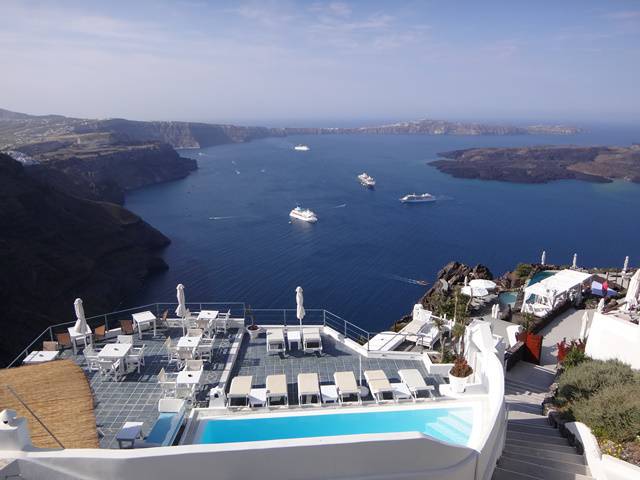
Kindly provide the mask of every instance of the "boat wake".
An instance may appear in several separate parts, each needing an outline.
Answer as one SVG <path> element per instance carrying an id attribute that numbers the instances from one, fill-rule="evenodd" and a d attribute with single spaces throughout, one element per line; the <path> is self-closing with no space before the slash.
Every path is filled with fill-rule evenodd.
<path id="1" fill-rule="evenodd" d="M 338 205 L 332 208 L 338 209 L 336 208 L 344 208 L 348 205 L 345 203 Z"/>
<path id="2" fill-rule="evenodd" d="M 400 276 L 398 275 L 391 274 L 386 276 L 388 277 L 388 278 L 408 284 L 410 284 L 422 286 L 425 286 L 429 283 L 424 280 L 418 280 Z"/>
<path id="3" fill-rule="evenodd" d="M 209 220 L 223 220 L 237 218 L 239 217 L 235 216 L 215 216 L 213 217 L 209 217 Z"/>

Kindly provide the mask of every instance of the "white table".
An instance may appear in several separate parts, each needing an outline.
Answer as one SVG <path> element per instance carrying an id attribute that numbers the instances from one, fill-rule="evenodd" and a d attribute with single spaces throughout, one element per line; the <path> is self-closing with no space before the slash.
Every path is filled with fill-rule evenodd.
<path id="1" fill-rule="evenodd" d="M 178 373 L 176 380 L 176 384 L 196 385 L 200 383 L 203 374 L 203 370 L 188 371 L 183 370 Z"/>
<path id="2" fill-rule="evenodd" d="M 118 442 L 120 449 L 125 448 L 128 443 L 129 448 L 133 448 L 135 444 L 135 439 L 143 439 L 142 430 L 143 422 L 126 422 L 117 434 L 116 439 Z"/>
<path id="3" fill-rule="evenodd" d="M 390 383 L 393 390 L 394 400 L 404 400 L 413 399 L 410 391 L 407 385 L 403 383 Z"/>
<path id="4" fill-rule="evenodd" d="M 321 385 L 320 387 L 322 399 L 323 403 L 335 403 L 339 401 L 339 397 L 336 386 L 332 384 L 328 385 Z"/>
<path id="5" fill-rule="evenodd" d="M 287 333 L 287 338 L 289 350 L 292 350 L 292 344 L 296 343 L 297 349 L 299 349 L 300 350 L 302 346 L 301 331 L 299 330 L 288 330 Z"/>
<path id="6" fill-rule="evenodd" d="M 183 336 L 178 340 L 177 347 L 179 349 L 183 348 L 186 349 L 192 349 L 196 348 L 199 344 L 203 336 Z"/>
<path id="7" fill-rule="evenodd" d="M 123 372 L 125 367 L 125 359 L 128 354 L 133 346 L 132 344 L 118 343 L 111 343 L 104 346 L 97 356 L 102 359 L 115 360 L 120 360 L 120 371 Z"/>
<path id="8" fill-rule="evenodd" d="M 251 388 L 249 396 L 249 405 L 252 407 L 262 407 L 266 406 L 266 398 L 267 388 Z"/>
<path id="9" fill-rule="evenodd" d="M 23 361 L 24 364 L 35 364 L 47 362 L 51 361 L 57 358 L 60 352 L 58 351 L 32 351 Z"/>
<path id="10" fill-rule="evenodd" d="M 142 339 L 142 332 L 141 327 L 146 325 L 153 324 L 153 336 L 155 337 L 157 332 L 156 327 L 156 323 L 157 317 L 150 311 L 145 311 L 143 312 L 136 313 L 132 315 L 133 319 L 137 326 L 138 330 L 139 338 Z"/>
<path id="11" fill-rule="evenodd" d="M 201 310 L 198 315 L 197 319 L 200 320 L 214 320 L 218 317 L 219 311 L 215 310 Z"/>

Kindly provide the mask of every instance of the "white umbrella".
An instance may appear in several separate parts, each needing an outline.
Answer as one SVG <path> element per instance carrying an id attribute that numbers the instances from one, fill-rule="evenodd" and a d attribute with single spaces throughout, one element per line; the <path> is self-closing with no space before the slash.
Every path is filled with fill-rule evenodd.
<path id="1" fill-rule="evenodd" d="M 572 263 L 572 268 L 575 269 L 577 268 L 577 253 L 574 253 Z"/>
<path id="2" fill-rule="evenodd" d="M 541 255 L 540 265 L 545 265 L 546 263 L 546 251 L 543 251 Z"/>
<path id="3" fill-rule="evenodd" d="M 74 330 L 79 334 L 88 333 L 88 328 L 84 311 L 82 299 L 77 298 L 74 303 L 74 307 L 77 320 L 74 326 Z"/>
<path id="4" fill-rule="evenodd" d="M 305 315 L 305 310 L 303 304 L 304 299 L 303 296 L 303 289 L 299 285 L 296 289 L 296 302 L 297 306 L 296 311 L 296 316 L 300 323 L 300 327 L 302 330 L 302 322 Z"/>
<path id="5" fill-rule="evenodd" d="M 603 311 L 605 304 L 605 298 L 603 297 L 599 302 L 597 306 L 597 307 L 596 311 L 600 313 L 601 312 Z"/>
<path id="6" fill-rule="evenodd" d="M 582 317 L 581 329 L 580 330 L 579 339 L 584 341 L 586 339 L 587 333 L 587 328 L 589 320 L 589 316 L 588 311 L 585 311 Z"/>
<path id="7" fill-rule="evenodd" d="M 461 293 L 464 295 L 472 297 L 482 297 L 487 296 L 489 292 L 484 288 L 476 288 L 469 286 L 465 286 L 461 289 Z"/>
<path id="8" fill-rule="evenodd" d="M 176 315 L 181 318 L 185 318 L 187 315 L 187 311 L 185 299 L 184 288 L 183 284 L 178 284 L 176 288 L 177 294 L 178 306 L 175 311 Z"/>
<path id="9" fill-rule="evenodd" d="M 630 281 L 625 298 L 626 305 L 628 310 L 633 306 L 637 305 L 638 298 L 640 291 L 640 270 L 639 268 L 631 278 Z"/>
<path id="10" fill-rule="evenodd" d="M 626 256 L 624 260 L 623 269 L 622 268 L 622 273 L 624 276 L 627 272 L 629 264 L 629 256 Z"/>
<path id="11" fill-rule="evenodd" d="M 469 282 L 469 286 L 471 286 L 474 290 L 478 288 L 481 288 L 487 290 L 492 290 L 496 288 L 497 287 L 496 283 L 490 280 L 482 279 L 474 279 Z"/>
<path id="12" fill-rule="evenodd" d="M 469 282 L 468 281 L 468 276 L 465 276 L 464 279 L 464 284 L 465 288 L 467 286 Z"/>

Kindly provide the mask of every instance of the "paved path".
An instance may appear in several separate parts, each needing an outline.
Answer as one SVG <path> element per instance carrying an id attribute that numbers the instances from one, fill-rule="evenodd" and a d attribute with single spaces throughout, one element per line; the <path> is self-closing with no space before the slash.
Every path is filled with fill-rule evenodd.
<path id="1" fill-rule="evenodd" d="M 592 318 L 594 310 L 578 310 L 571 308 L 558 316 L 539 333 L 544 335 L 542 349 L 541 366 L 555 371 L 557 358 L 557 349 L 556 345 L 564 338 L 568 340 L 577 339 L 579 336 L 582 323 L 582 318 L 585 312 L 589 312 L 590 319 Z"/>

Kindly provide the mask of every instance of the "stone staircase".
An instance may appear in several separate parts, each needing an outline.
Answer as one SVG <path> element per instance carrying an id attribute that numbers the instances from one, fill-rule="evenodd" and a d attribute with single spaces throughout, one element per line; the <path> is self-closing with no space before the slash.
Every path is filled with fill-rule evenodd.
<path id="1" fill-rule="evenodd" d="M 576 449 L 568 444 L 567 440 L 561 436 L 559 430 L 550 426 L 545 416 L 541 415 L 541 406 L 546 389 L 543 382 L 529 383 L 523 380 L 523 375 L 508 375 L 505 382 L 505 397 L 509 410 L 505 447 L 493 475 L 492 480 L 588 480 L 592 478 L 583 455 L 577 453 Z M 533 376 L 545 373 L 539 371 L 540 367 L 532 366 L 526 367 Z"/>

